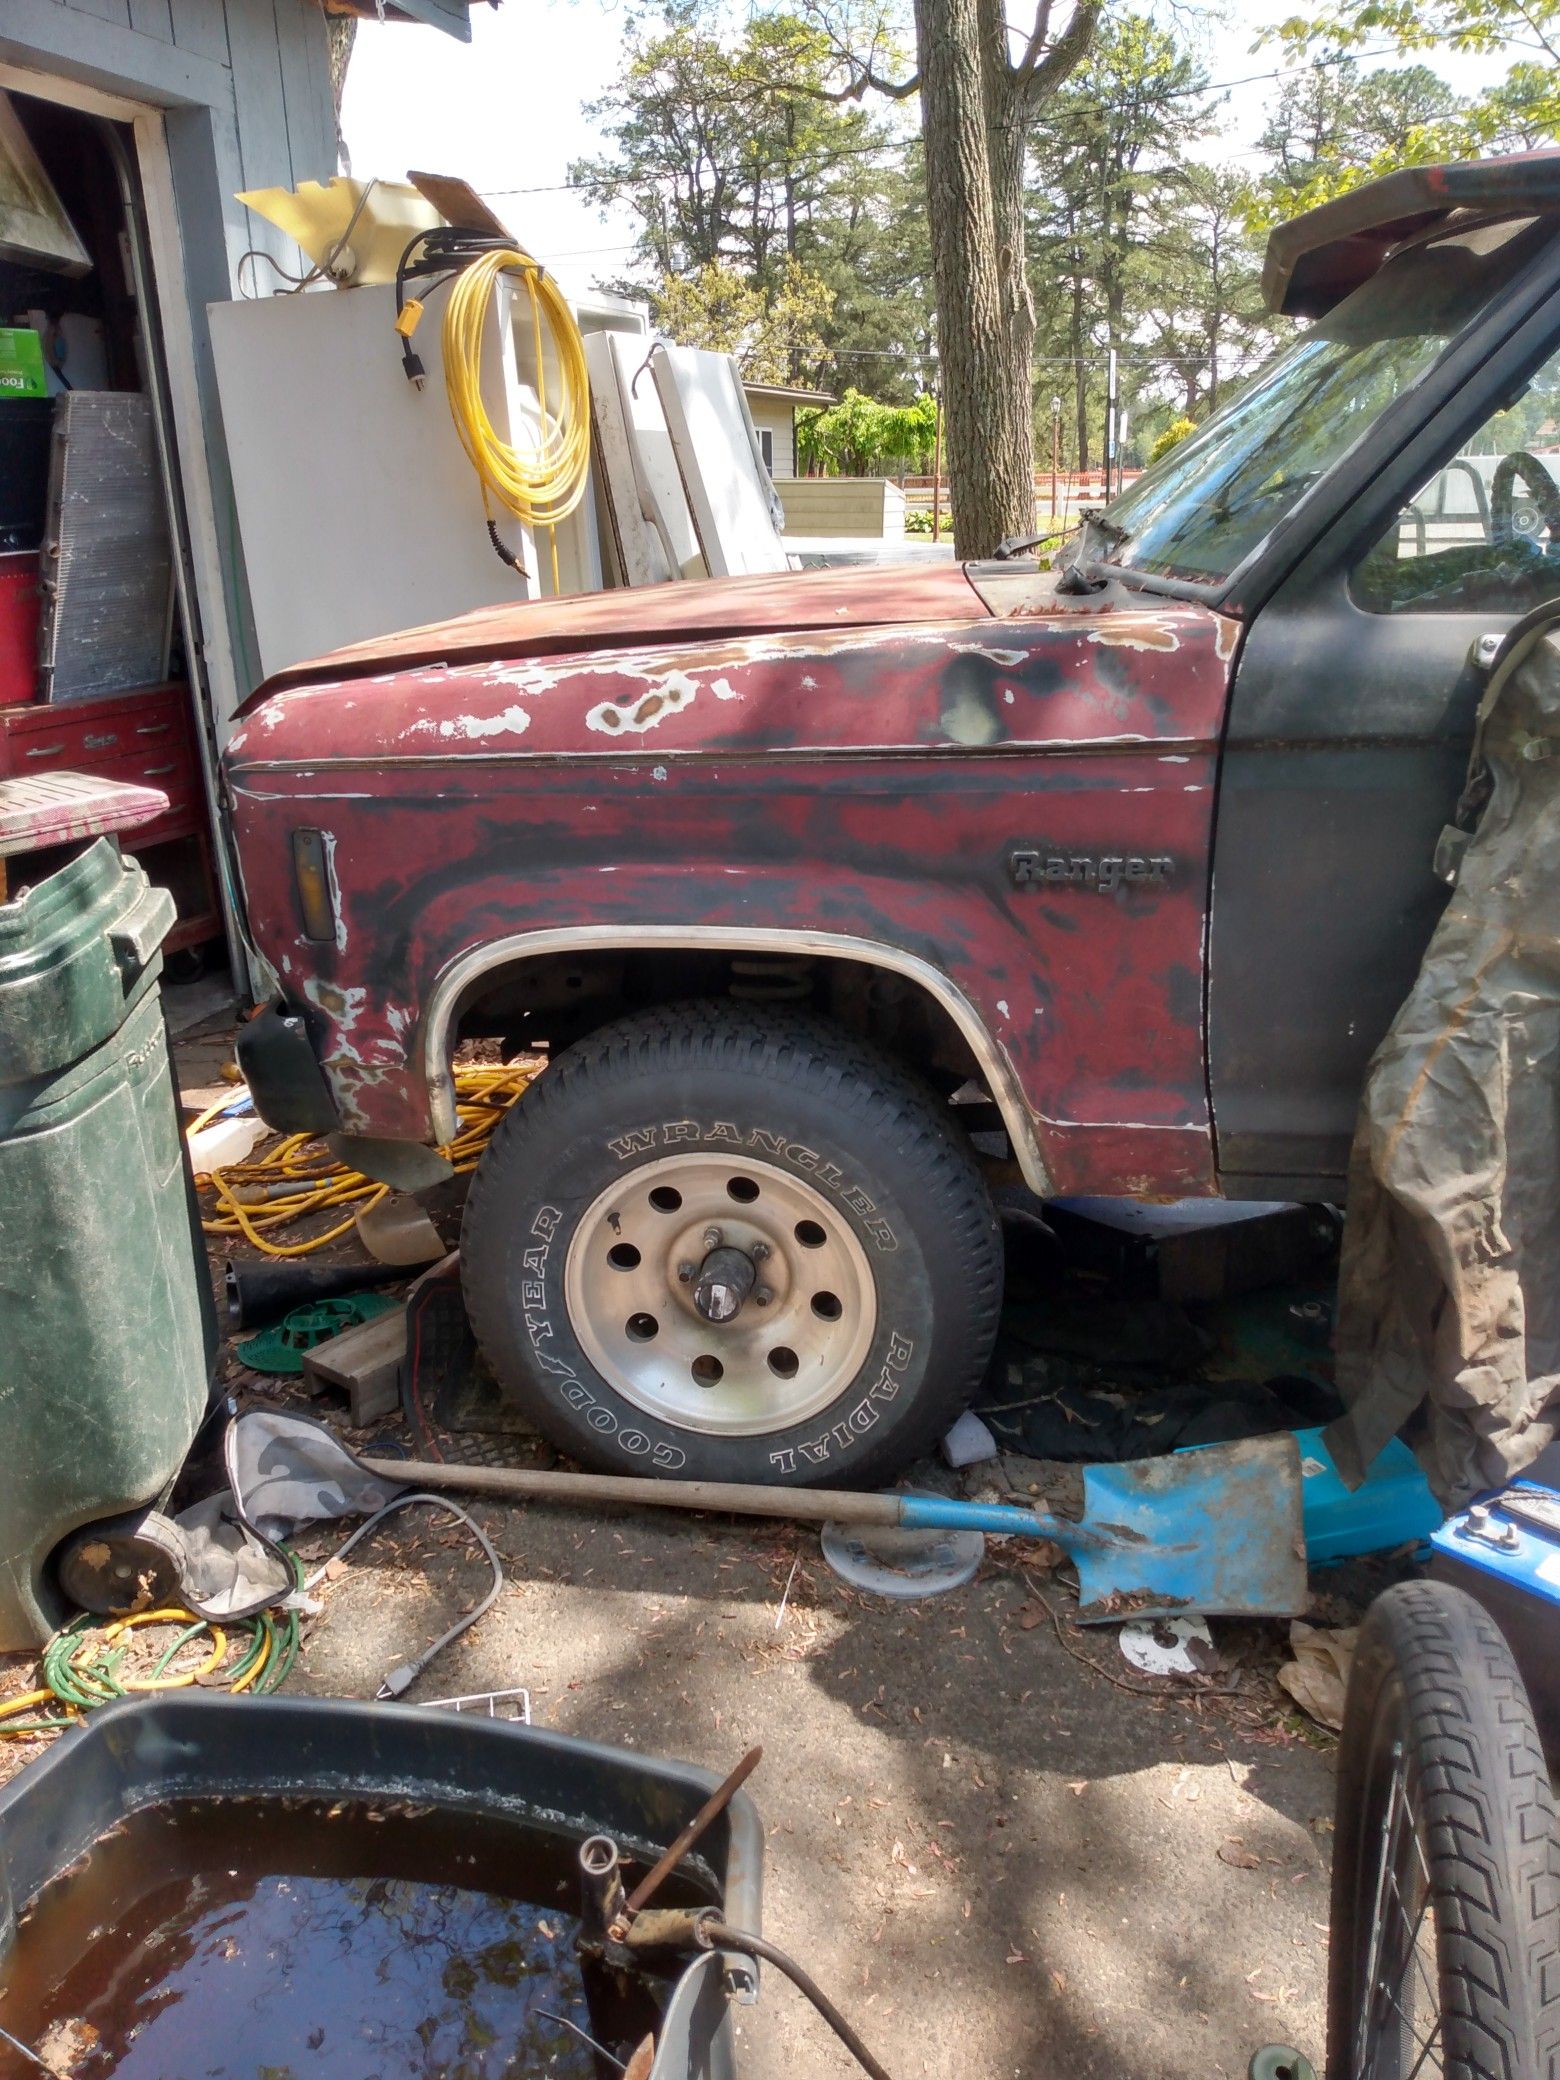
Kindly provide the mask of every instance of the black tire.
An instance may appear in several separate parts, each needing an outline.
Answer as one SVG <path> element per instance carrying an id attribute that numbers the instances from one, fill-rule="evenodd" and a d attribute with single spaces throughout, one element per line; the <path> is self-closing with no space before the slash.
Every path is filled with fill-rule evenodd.
<path id="1" fill-rule="evenodd" d="M 809 1017 L 697 1002 L 626 1018 L 562 1052 L 502 1122 L 471 1184 L 461 1246 L 469 1318 L 498 1381 L 552 1442 L 587 1465 L 609 1471 L 798 1485 L 879 1485 L 932 1444 L 967 1406 L 991 1355 L 1002 1291 L 1000 1226 L 969 1146 L 932 1094 L 848 1034 Z M 603 1209 L 618 1234 L 613 1187 L 639 1194 L 668 1151 L 728 1163 L 763 1180 L 775 1206 L 788 1193 L 814 1193 L 834 1230 L 831 1246 L 850 1253 L 865 1298 L 838 1390 L 821 1357 L 814 1376 L 831 1399 L 801 1420 L 743 1435 L 713 1434 L 628 1397 L 587 1354 L 565 1298 L 571 1248 L 587 1252 L 575 1266 L 576 1291 Z M 670 1334 L 704 1336 L 706 1329 L 672 1290 Z M 766 1388 L 746 1418 L 766 1422 Z M 750 1300 L 740 1329 L 757 1337 Z"/>
<path id="2" fill-rule="evenodd" d="M 1560 2080 L 1560 1855 L 1549 1779 L 1528 1699 L 1509 1650 L 1491 1618 L 1468 1595 L 1443 1583 L 1399 1584 L 1376 1601 L 1362 1627 L 1348 1690 L 1340 1748 L 1329 1964 L 1328 2080 L 1407 2080 L 1410 2074 L 1457 2080 Z"/>

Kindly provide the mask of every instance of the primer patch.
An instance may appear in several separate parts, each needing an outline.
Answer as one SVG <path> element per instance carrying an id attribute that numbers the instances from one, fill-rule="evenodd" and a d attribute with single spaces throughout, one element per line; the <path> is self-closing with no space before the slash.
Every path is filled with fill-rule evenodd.
<path id="1" fill-rule="evenodd" d="M 678 713 L 691 705 L 697 690 L 696 683 L 686 672 L 672 671 L 632 702 L 607 701 L 589 710 L 585 718 L 587 728 L 606 735 L 642 734 L 658 725 L 666 716 Z"/>
<path id="2" fill-rule="evenodd" d="M 442 738 L 464 738 L 475 741 L 498 736 L 522 734 L 530 725 L 530 713 L 517 705 L 513 705 L 494 717 L 461 716 L 439 722 L 438 733 Z"/>
<path id="3" fill-rule="evenodd" d="M 1108 647 L 1125 647 L 1149 652 L 1172 653 L 1180 648 L 1180 636 L 1174 628 L 1149 616 L 1137 615 L 1107 616 L 1084 631 L 1085 640 Z"/>

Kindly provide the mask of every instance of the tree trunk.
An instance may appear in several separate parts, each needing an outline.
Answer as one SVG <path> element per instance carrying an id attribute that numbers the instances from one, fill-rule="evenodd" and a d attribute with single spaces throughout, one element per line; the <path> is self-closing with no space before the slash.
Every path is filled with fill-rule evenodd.
<path id="1" fill-rule="evenodd" d="M 1026 430 L 1029 478 L 1024 534 L 1034 531 L 1033 452 L 1034 403 L 1033 365 L 1036 313 L 1029 279 L 1025 206 L 1025 180 L 1030 116 L 1024 88 L 1012 69 L 1004 0 L 977 0 L 981 29 L 982 61 L 1000 306 L 1010 380 L 1016 385 L 1012 409 Z"/>
<path id="2" fill-rule="evenodd" d="M 1029 393 L 1029 340 L 1010 283 L 1006 284 L 992 178 L 980 0 L 915 0 L 928 211 L 946 413 L 945 441 L 956 542 L 962 557 L 989 557 L 1004 538 L 1033 531 L 1033 432 Z M 1005 273 L 1023 279 L 1022 234 Z"/>
<path id="3" fill-rule="evenodd" d="M 350 157 L 341 127 L 341 115 L 345 81 L 358 27 L 357 17 L 349 16 L 327 16 L 328 74 L 332 100 L 339 170 L 350 177 Z"/>

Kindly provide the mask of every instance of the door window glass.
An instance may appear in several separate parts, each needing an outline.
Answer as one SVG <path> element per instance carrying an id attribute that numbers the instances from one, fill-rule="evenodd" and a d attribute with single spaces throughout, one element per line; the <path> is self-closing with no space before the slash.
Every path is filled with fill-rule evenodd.
<path id="1" fill-rule="evenodd" d="M 1558 351 L 1537 371 L 1519 395 L 1491 416 L 1450 461 L 1420 487 L 1356 567 L 1350 584 L 1358 605 L 1377 612 L 1497 612 L 1515 617 L 1560 594 L 1560 355 Z"/>

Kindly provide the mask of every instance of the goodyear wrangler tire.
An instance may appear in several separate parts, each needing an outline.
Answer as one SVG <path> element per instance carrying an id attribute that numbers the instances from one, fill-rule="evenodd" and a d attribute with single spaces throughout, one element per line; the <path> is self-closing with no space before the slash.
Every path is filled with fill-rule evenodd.
<path id="1" fill-rule="evenodd" d="M 499 1127 L 472 1183 L 461 1244 L 465 1293 L 472 1324 L 501 1385 L 553 1443 L 588 1465 L 610 1471 L 798 1485 L 879 1485 L 934 1442 L 968 1403 L 989 1359 L 1001 1303 L 1000 1227 L 969 1147 L 932 1096 L 877 1054 L 820 1021 L 699 1003 L 628 1018 L 562 1053 Z"/>

